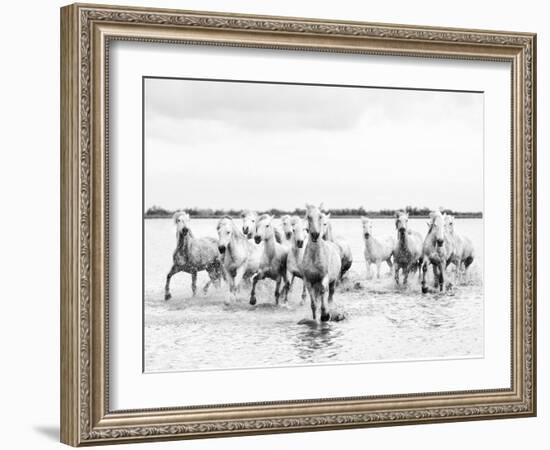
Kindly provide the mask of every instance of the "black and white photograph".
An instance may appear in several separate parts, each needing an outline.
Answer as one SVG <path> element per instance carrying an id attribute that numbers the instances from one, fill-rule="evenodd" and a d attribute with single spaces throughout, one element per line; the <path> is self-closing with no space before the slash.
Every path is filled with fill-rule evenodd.
<path id="1" fill-rule="evenodd" d="M 245 81 L 143 77 L 143 241 L 143 311 L 144 317 L 143 370 L 149 372 L 255 368 L 484 357 L 483 236 L 484 92 Z"/>

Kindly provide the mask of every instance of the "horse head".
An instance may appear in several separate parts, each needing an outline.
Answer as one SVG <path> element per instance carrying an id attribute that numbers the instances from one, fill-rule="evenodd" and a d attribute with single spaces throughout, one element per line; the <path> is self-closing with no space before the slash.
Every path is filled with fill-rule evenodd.
<path id="1" fill-rule="evenodd" d="M 364 237 L 367 239 L 371 236 L 372 232 L 372 224 L 371 220 L 368 217 L 364 216 L 360 219 L 362 220 L 363 230 Z"/>
<path id="2" fill-rule="evenodd" d="M 293 229 L 291 221 L 291 217 L 289 215 L 285 215 L 281 217 L 281 225 L 283 233 L 286 239 L 288 240 L 292 239 Z"/>
<path id="3" fill-rule="evenodd" d="M 223 254 L 226 250 L 231 240 L 235 227 L 232 219 L 226 216 L 219 220 L 217 227 L 218 237 L 218 248 L 219 252 Z"/>
<path id="4" fill-rule="evenodd" d="M 173 219 L 177 229 L 177 233 L 178 237 L 181 234 L 185 236 L 189 231 L 189 226 L 190 216 L 184 211 L 178 211 L 174 214 Z"/>
<path id="5" fill-rule="evenodd" d="M 256 224 L 254 237 L 254 241 L 258 244 L 263 240 L 265 240 L 274 235 L 272 224 L 273 216 L 265 214 L 258 219 Z"/>
<path id="6" fill-rule="evenodd" d="M 256 212 L 248 210 L 244 210 L 241 214 L 243 220 L 242 231 L 247 238 L 252 238 L 254 231 L 256 227 L 256 223 L 258 218 L 258 214 Z"/>
<path id="7" fill-rule="evenodd" d="M 432 234 L 436 244 L 438 247 L 442 247 L 444 243 L 444 233 L 445 227 L 444 220 L 443 216 L 440 211 L 434 211 L 430 213 L 430 220 L 431 224 L 429 233 Z"/>
<path id="8" fill-rule="evenodd" d="M 307 232 L 307 228 L 303 220 L 297 216 L 293 216 L 291 219 L 291 223 L 294 240 L 298 248 L 302 248 L 304 244 L 306 238 Z"/>
<path id="9" fill-rule="evenodd" d="M 449 214 L 444 214 L 444 221 L 445 229 L 452 233 L 454 232 L 455 218 L 455 217 Z"/>
<path id="10" fill-rule="evenodd" d="M 318 238 L 326 233 L 326 224 L 330 215 L 323 214 L 321 210 L 323 206 L 318 207 L 308 204 L 306 206 L 306 217 L 308 224 L 308 228 L 309 234 L 313 242 L 317 242 Z"/>
<path id="11" fill-rule="evenodd" d="M 409 217 L 407 213 L 403 211 L 398 211 L 396 215 L 395 225 L 398 232 L 399 237 L 403 238 L 406 234 L 408 227 L 408 221 Z"/>

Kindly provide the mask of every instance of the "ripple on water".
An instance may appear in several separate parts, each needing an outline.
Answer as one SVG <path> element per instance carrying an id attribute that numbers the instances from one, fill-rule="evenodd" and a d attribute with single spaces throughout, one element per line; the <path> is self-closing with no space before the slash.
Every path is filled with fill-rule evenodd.
<path id="1" fill-rule="evenodd" d="M 226 288 L 191 297 L 188 291 L 179 292 L 168 302 L 164 302 L 162 287 L 155 292 L 147 291 L 145 299 L 145 371 L 162 371 L 254 367 L 392 360 L 481 356 L 483 351 L 483 292 L 481 283 L 472 281 L 480 278 L 473 277 L 468 283 L 455 287 L 451 292 L 421 295 L 417 277 L 411 277 L 409 286 L 396 289 L 390 277 L 366 281 L 353 272 L 337 289 L 334 306 L 347 317 L 342 322 L 312 323 L 309 301 L 302 305 L 300 301 L 301 281 L 296 282 L 286 305 L 275 305 L 273 298 L 273 283 L 268 281 L 258 285 L 258 303 L 254 306 L 249 305 L 247 291 L 242 291 L 237 302 L 226 305 L 227 295 Z"/>

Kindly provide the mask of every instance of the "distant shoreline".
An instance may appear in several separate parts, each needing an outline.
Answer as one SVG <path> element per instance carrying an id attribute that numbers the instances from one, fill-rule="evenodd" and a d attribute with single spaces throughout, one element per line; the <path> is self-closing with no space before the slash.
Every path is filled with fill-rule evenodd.
<path id="1" fill-rule="evenodd" d="M 483 219 L 483 213 L 455 213 L 454 216 L 459 219 Z M 164 219 L 171 218 L 173 214 L 156 214 L 148 215 L 144 214 L 143 219 Z M 191 219 L 219 219 L 225 216 L 223 215 L 192 215 Z M 394 219 L 395 215 L 366 214 L 365 214 L 366 217 L 373 219 Z M 364 215 L 332 215 L 332 219 L 360 219 Z M 408 218 L 415 219 L 428 219 L 429 215 L 412 215 Z M 241 217 L 233 217 L 237 219 Z"/>

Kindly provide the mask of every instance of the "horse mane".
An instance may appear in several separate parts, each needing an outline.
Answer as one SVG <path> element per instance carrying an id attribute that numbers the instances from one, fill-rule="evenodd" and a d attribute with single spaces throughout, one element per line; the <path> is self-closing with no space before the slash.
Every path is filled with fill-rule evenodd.
<path id="1" fill-rule="evenodd" d="M 216 229 L 219 230 L 221 225 L 224 220 L 228 220 L 230 224 L 232 232 L 232 234 L 238 238 L 245 239 L 246 239 L 244 235 L 237 225 L 235 223 L 232 217 L 228 215 L 226 215 L 219 219 Z"/>
<path id="2" fill-rule="evenodd" d="M 263 214 L 258 218 L 258 222 L 263 220 L 270 219 L 271 219 L 271 216 L 268 214 Z"/>

